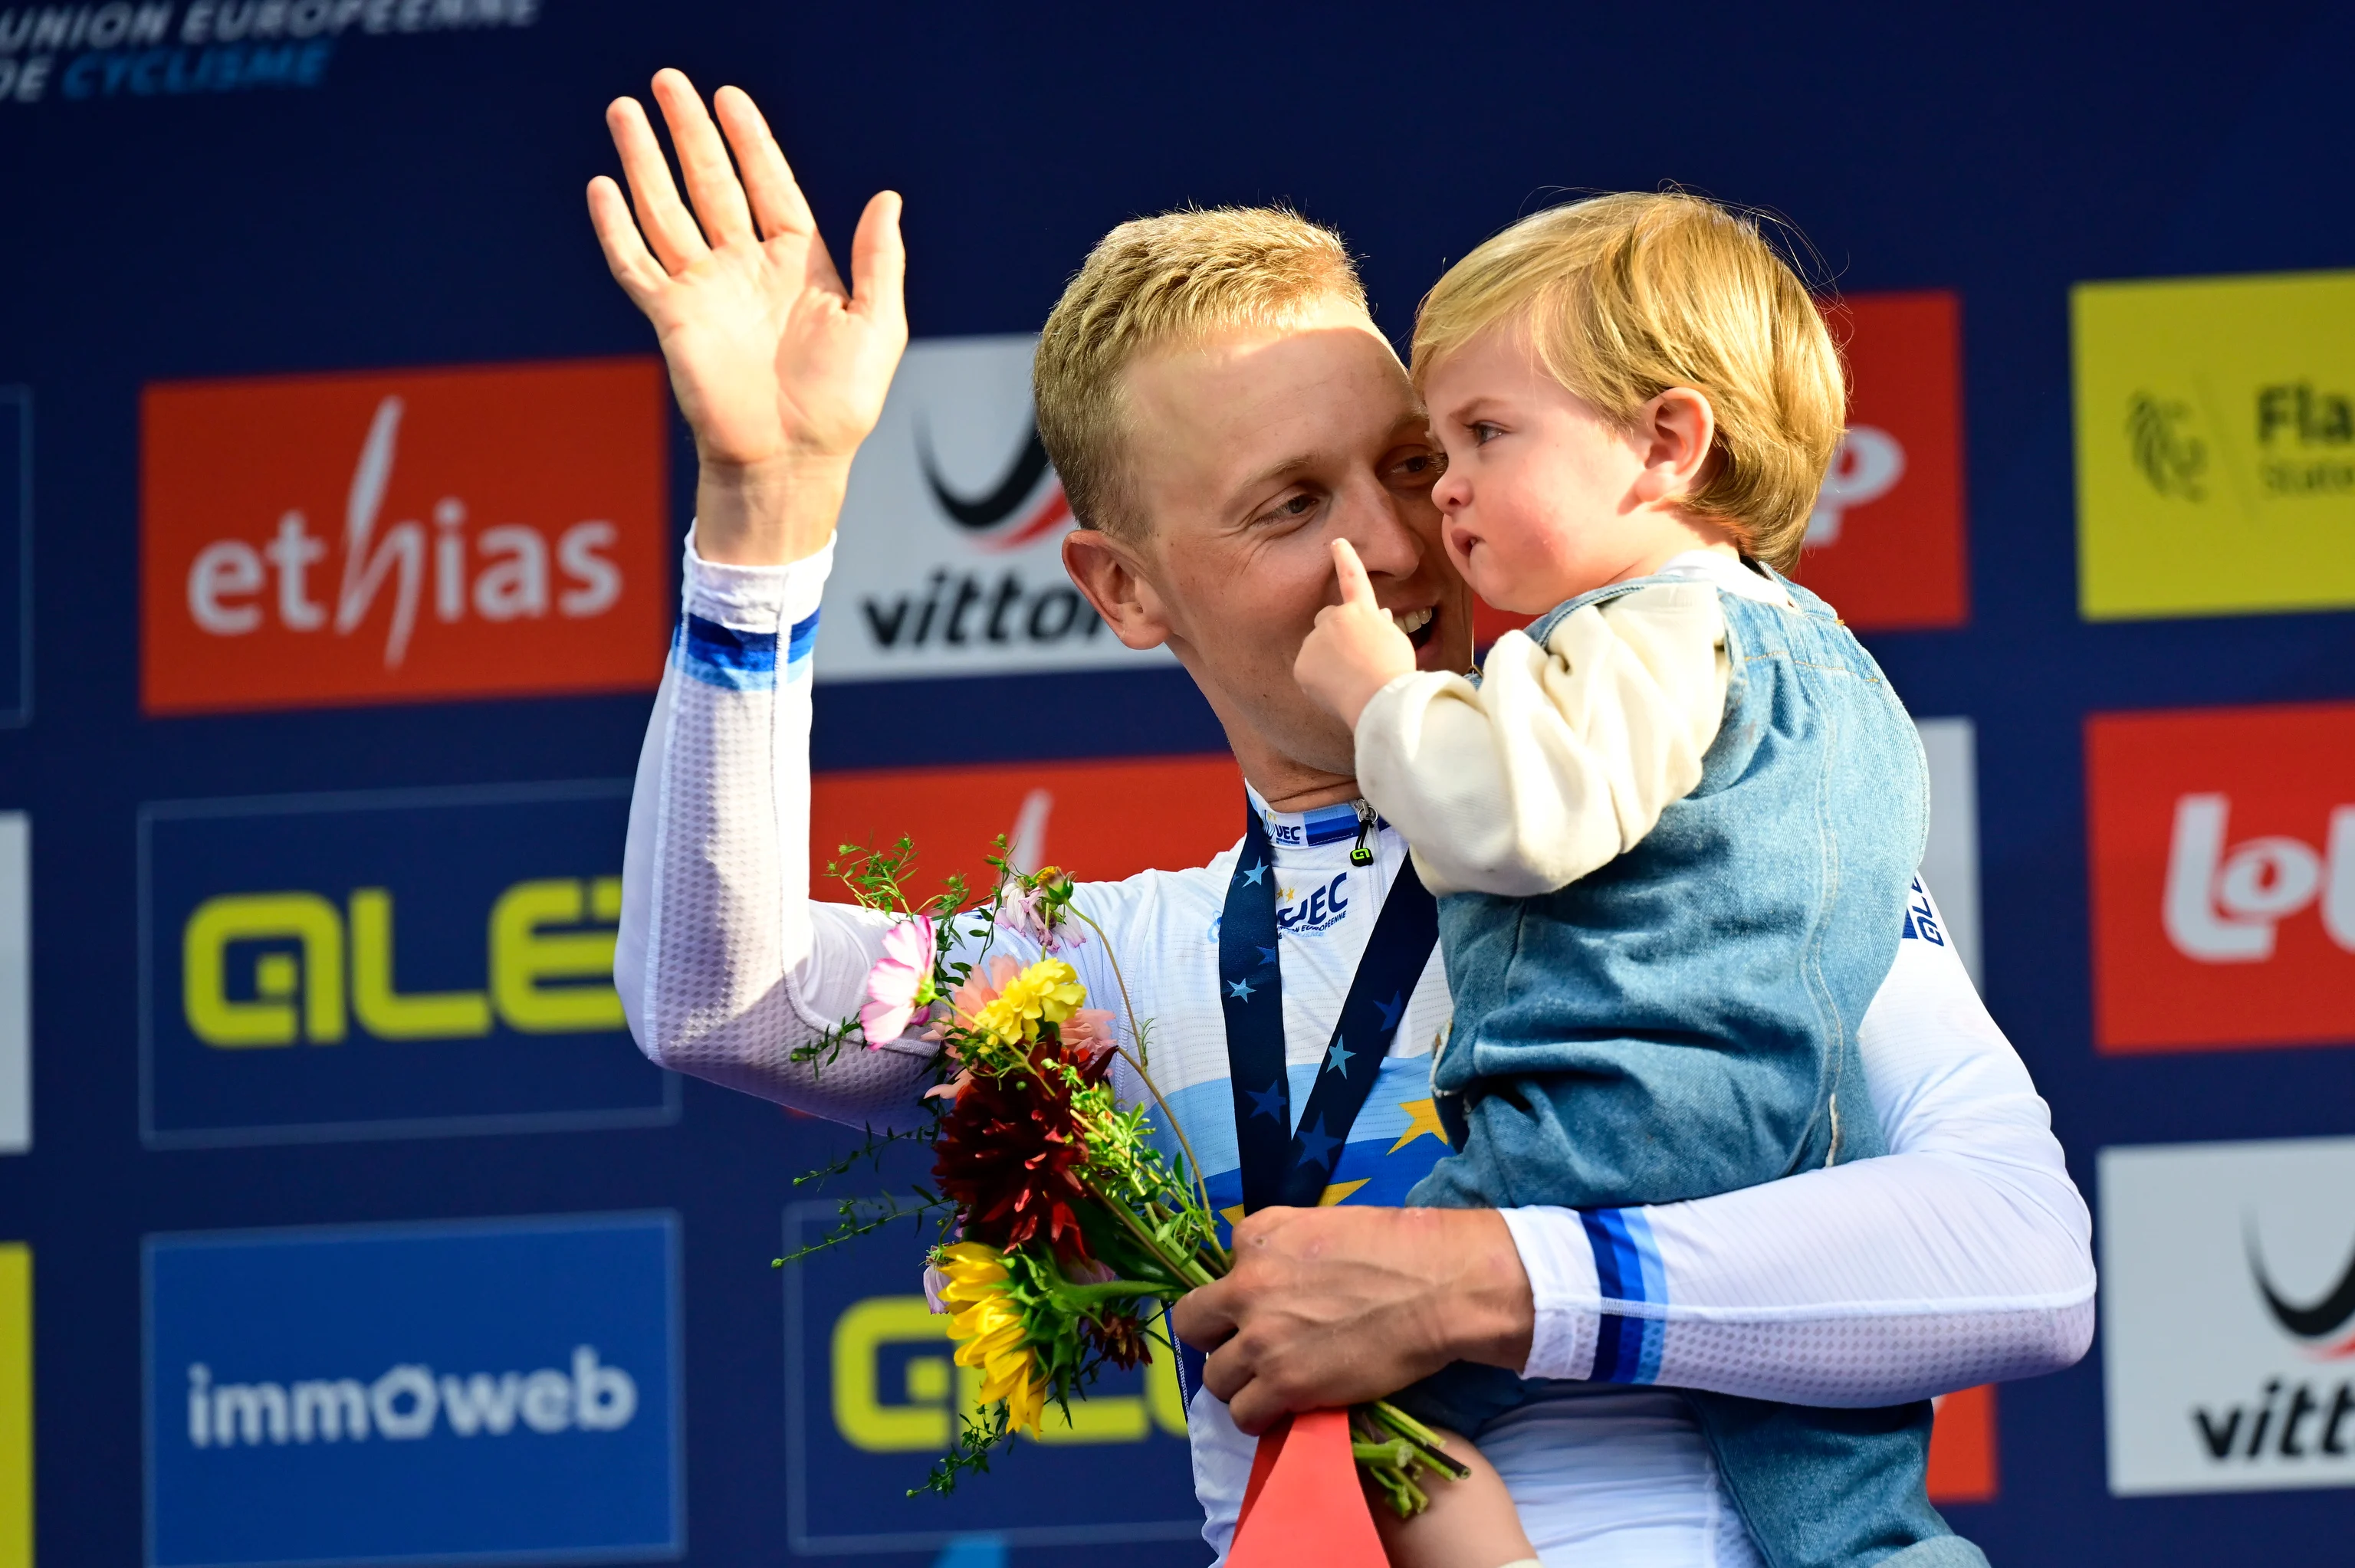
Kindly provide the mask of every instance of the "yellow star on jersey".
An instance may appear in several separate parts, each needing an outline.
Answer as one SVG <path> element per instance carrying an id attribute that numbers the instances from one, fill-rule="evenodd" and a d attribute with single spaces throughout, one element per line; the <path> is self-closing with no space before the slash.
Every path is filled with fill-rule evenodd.
<path id="1" fill-rule="evenodd" d="M 1394 1153 L 1422 1136 L 1428 1135 L 1439 1139 L 1444 1145 L 1447 1142 L 1446 1136 L 1436 1112 L 1434 1098 L 1400 1102 L 1400 1107 L 1411 1118 L 1405 1130 L 1385 1153 Z"/>

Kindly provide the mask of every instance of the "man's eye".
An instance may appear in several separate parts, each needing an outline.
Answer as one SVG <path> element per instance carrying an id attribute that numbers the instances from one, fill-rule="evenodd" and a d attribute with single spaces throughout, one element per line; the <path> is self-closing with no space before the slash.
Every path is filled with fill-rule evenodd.
<path id="1" fill-rule="evenodd" d="M 1260 517 L 1261 522 L 1278 522 L 1294 521 L 1306 515 L 1316 508 L 1319 498 L 1314 493 L 1304 493 L 1295 494 L 1277 503 Z"/>
<path id="2" fill-rule="evenodd" d="M 1410 481 L 1433 481 L 1446 471 L 1445 454 L 1439 452 L 1422 452 L 1404 457 L 1394 465 L 1393 473 Z"/>

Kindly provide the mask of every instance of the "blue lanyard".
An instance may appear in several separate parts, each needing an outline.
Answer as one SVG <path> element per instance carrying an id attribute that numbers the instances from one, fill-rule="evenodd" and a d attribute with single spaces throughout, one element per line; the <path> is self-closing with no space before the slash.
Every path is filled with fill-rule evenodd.
<path id="1" fill-rule="evenodd" d="M 1437 939 L 1435 903 L 1408 859 L 1388 895 L 1350 985 L 1297 1128 L 1294 1127 L 1286 1065 L 1274 863 L 1262 814 L 1254 806 L 1248 810 L 1246 834 L 1226 896 L 1220 931 L 1220 975 L 1245 1212 L 1272 1205 L 1316 1206 L 1372 1087 Z"/>

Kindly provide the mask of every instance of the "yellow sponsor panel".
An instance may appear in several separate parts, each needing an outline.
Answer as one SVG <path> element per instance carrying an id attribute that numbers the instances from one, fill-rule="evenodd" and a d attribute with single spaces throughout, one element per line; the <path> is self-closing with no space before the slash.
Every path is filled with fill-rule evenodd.
<path id="1" fill-rule="evenodd" d="M 2073 326 L 2082 612 L 2093 620 L 2328 609 L 2355 606 L 2355 271 L 2081 284 L 2073 292 Z"/>
<path id="2" fill-rule="evenodd" d="M 33 1501 L 33 1419 L 32 1261 L 30 1248 L 21 1244 L 0 1244 L 0 1568 L 30 1568 L 34 1561 Z"/>
<path id="3" fill-rule="evenodd" d="M 830 1350 L 833 1413 L 837 1432 L 850 1446 L 874 1453 L 945 1451 L 954 1439 L 952 1393 L 958 1411 L 977 1414 L 980 1372 L 953 1364 L 947 1317 L 931 1313 L 922 1295 L 868 1298 L 848 1308 L 835 1324 Z M 1185 1434 L 1185 1414 L 1170 1351 L 1157 1346 L 1145 1370 L 1143 1393 L 1125 1395 L 1105 1392 L 1071 1404 L 1068 1416 L 1050 1404 L 1035 1440 L 1047 1445 L 1143 1442 L 1156 1429 L 1172 1436 Z M 918 1353 L 887 1357 L 886 1351 L 920 1347 Z M 896 1362 L 896 1377 L 887 1368 L 887 1361 Z"/>

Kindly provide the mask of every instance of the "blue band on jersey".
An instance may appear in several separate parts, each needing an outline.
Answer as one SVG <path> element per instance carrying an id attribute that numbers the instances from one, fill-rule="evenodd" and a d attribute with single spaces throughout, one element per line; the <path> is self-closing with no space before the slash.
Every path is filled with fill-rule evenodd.
<path id="1" fill-rule="evenodd" d="M 1614 1302 L 1665 1306 L 1667 1299 L 1665 1275 L 1648 1221 L 1640 1209 L 1602 1209 L 1580 1213 L 1594 1257 L 1600 1294 L 1606 1304 Z M 1605 1310 L 1600 1316 L 1592 1379 L 1598 1382 L 1648 1384 L 1657 1378 L 1666 1325 L 1660 1317 L 1629 1315 Z"/>
<path id="2" fill-rule="evenodd" d="M 741 631 L 691 613 L 685 618 L 678 639 L 685 673 L 706 683 L 741 691 L 773 689 L 776 680 L 779 637 L 774 633 Z M 814 635 L 815 616 L 805 623 Z M 803 628 L 795 627 L 794 635 L 798 638 Z"/>

